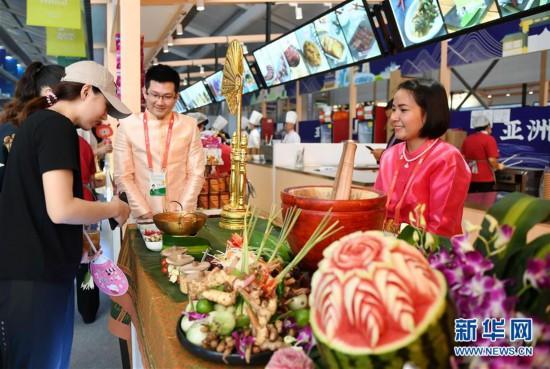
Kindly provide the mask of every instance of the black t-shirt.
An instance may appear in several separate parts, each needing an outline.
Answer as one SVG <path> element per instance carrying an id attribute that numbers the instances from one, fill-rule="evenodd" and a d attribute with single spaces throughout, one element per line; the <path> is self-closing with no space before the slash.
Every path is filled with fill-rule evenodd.
<path id="1" fill-rule="evenodd" d="M 42 174 L 52 170 L 67 169 L 73 171 L 73 195 L 82 199 L 82 189 L 79 156 L 79 145 L 76 128 L 68 118 L 52 110 L 41 110 L 29 116 L 17 131 L 6 167 L 3 190 L 0 196 L 0 280 L 17 280 L 66 281 L 74 278 L 81 258 L 82 248 L 82 227 L 78 225 L 54 224 L 47 214 L 42 178 Z"/>

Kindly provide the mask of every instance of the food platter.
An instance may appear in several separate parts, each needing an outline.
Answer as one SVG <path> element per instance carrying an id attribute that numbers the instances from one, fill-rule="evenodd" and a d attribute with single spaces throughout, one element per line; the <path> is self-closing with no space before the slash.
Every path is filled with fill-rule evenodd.
<path id="1" fill-rule="evenodd" d="M 250 358 L 250 363 L 247 364 L 244 358 L 242 358 L 239 354 L 235 353 L 228 355 L 224 358 L 223 353 L 219 353 L 213 350 L 210 350 L 194 344 L 188 340 L 185 333 L 181 327 L 181 323 L 184 317 L 182 316 L 178 321 L 176 332 L 179 341 L 184 348 L 196 356 L 209 361 L 226 364 L 235 365 L 265 365 L 274 353 L 270 351 L 263 351 L 257 354 L 252 354 Z"/>
<path id="2" fill-rule="evenodd" d="M 434 0 L 415 0 L 407 9 L 405 17 L 404 28 L 405 34 L 408 39 L 415 44 L 430 40 L 438 34 L 443 26 L 443 21 L 439 11 L 437 2 Z M 426 14 L 427 12 L 432 15 L 427 20 L 425 16 L 421 19 L 419 14 Z"/>

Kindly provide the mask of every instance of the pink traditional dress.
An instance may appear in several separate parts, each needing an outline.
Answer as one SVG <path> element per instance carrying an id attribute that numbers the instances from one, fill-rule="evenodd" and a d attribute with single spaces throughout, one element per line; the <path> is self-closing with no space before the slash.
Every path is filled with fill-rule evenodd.
<path id="1" fill-rule="evenodd" d="M 462 233 L 461 223 L 464 204 L 467 194 L 471 176 L 470 170 L 459 151 L 453 146 L 440 140 L 428 140 L 419 148 L 413 152 L 407 151 L 405 142 L 400 143 L 385 151 L 381 159 L 380 170 L 375 184 L 375 188 L 387 194 L 385 229 L 396 231 L 401 223 L 418 222 L 420 208 L 424 207 L 425 229 L 429 232 L 448 237 Z"/>

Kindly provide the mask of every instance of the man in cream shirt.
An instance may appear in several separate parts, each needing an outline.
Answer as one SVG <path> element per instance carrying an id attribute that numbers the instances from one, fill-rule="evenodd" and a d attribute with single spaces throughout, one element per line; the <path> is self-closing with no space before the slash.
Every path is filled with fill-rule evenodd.
<path id="1" fill-rule="evenodd" d="M 295 130 L 295 126 L 297 122 L 298 118 L 297 113 L 293 111 L 289 111 L 286 113 L 284 129 L 286 133 L 282 142 L 283 143 L 300 143 L 301 139 L 299 135 Z"/>
<path id="2" fill-rule="evenodd" d="M 119 191 L 126 192 L 133 217 L 137 219 L 151 219 L 153 215 L 166 209 L 179 211 L 179 206 L 172 201 L 178 201 L 182 206 L 184 211 L 192 211 L 196 208 L 197 200 L 204 181 L 205 158 L 202 147 L 196 120 L 173 111 L 178 95 L 180 81 L 179 74 L 173 69 L 164 65 L 155 65 L 146 72 L 143 94 L 146 102 L 146 112 L 133 115 L 121 121 L 114 144 L 114 156 L 115 162 L 114 179 Z"/>

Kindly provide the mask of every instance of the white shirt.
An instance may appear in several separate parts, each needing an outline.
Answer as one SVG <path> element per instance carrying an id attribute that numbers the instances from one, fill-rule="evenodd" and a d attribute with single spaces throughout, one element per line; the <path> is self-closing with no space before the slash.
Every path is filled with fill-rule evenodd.
<path id="1" fill-rule="evenodd" d="M 300 143 L 301 141 L 301 139 L 298 133 L 294 130 L 291 130 L 293 131 L 287 133 L 284 138 L 282 142 L 283 143 Z"/>
<path id="2" fill-rule="evenodd" d="M 248 138 L 248 148 L 260 148 L 260 144 L 261 140 L 260 136 L 260 132 L 258 128 L 255 128 L 251 130 L 251 131 Z"/>

